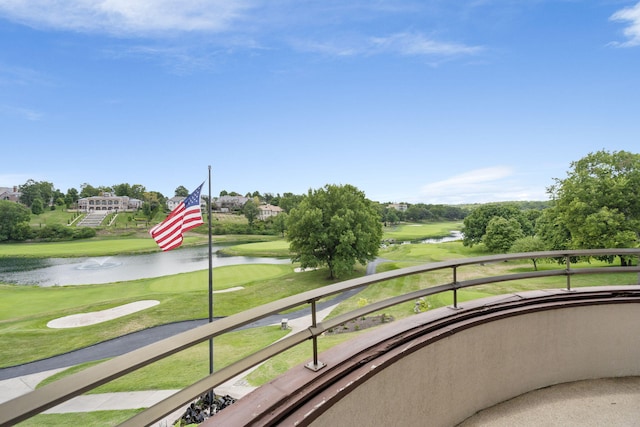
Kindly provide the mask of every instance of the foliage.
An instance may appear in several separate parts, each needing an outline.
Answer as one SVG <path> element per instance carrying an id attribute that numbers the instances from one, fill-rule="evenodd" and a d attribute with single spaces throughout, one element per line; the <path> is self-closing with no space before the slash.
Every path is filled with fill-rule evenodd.
<path id="1" fill-rule="evenodd" d="M 19 201 L 28 207 L 32 207 L 32 205 L 36 199 L 40 199 L 41 204 L 47 204 L 54 199 L 54 188 L 52 183 L 43 181 L 37 182 L 30 178 L 25 184 L 19 186 L 20 197 Z"/>
<path id="2" fill-rule="evenodd" d="M 187 188 L 183 186 L 178 186 L 175 190 L 174 192 L 175 196 L 179 197 L 183 197 L 185 198 L 189 196 L 189 192 Z"/>
<path id="3" fill-rule="evenodd" d="M 491 219 L 487 225 L 485 234 L 483 237 L 483 243 L 488 250 L 495 253 L 506 253 L 513 244 L 515 240 L 522 238 L 524 234 L 521 226 L 517 219 L 514 218 L 506 219 L 500 216 L 496 216 Z"/>
<path id="4" fill-rule="evenodd" d="M 543 240 L 536 236 L 525 236 L 514 241 L 510 248 L 510 252 L 514 253 L 537 252 L 545 250 L 545 246 Z M 537 270 L 537 258 L 531 258 L 534 268 L 534 270 Z"/>
<path id="5" fill-rule="evenodd" d="M 259 214 L 259 210 L 258 206 L 254 201 L 250 199 L 244 205 L 242 209 L 244 215 L 247 219 L 250 230 L 252 228 L 255 221 Z"/>
<path id="6" fill-rule="evenodd" d="M 405 220 L 417 222 L 427 220 L 431 221 L 456 220 L 463 220 L 467 214 L 466 210 L 460 207 L 456 206 L 436 204 L 437 205 L 430 204 L 416 203 L 408 206 L 407 210 L 402 214 Z"/>
<path id="7" fill-rule="evenodd" d="M 546 219 L 545 242 L 554 250 L 559 243 L 558 234 L 549 231 L 549 223 L 557 224 L 561 230 L 560 234 L 567 233 L 570 237 L 570 247 L 575 249 L 590 248 L 612 248 L 633 247 L 639 244 L 640 216 L 640 155 L 624 151 L 610 152 L 603 150 L 588 155 L 577 161 L 571 163 L 571 168 L 565 179 L 555 179 L 555 184 L 548 189 L 555 203 L 553 208 Z M 608 257 L 609 263 L 614 259 Z"/>
<path id="8" fill-rule="evenodd" d="M 151 221 L 156 215 L 160 210 L 161 206 L 160 205 L 157 201 L 155 201 L 150 203 L 145 201 L 142 205 L 142 212 L 143 216 L 148 220 L 146 221 Z"/>
<path id="9" fill-rule="evenodd" d="M 481 243 L 486 233 L 489 222 L 495 217 L 501 217 L 507 220 L 514 218 L 523 223 L 525 219 L 521 212 L 520 208 L 516 204 L 508 203 L 488 203 L 480 206 L 474 209 L 464 220 L 464 226 L 462 231 L 464 235 L 463 240 L 463 245 L 472 247 L 475 244 Z M 528 229 L 533 227 L 527 226 Z"/>
<path id="10" fill-rule="evenodd" d="M 22 238 L 25 232 L 25 228 L 23 224 L 28 224 L 31 217 L 31 214 L 28 208 L 20 204 L 4 200 L 0 200 L 0 241 L 13 240 L 24 240 Z"/>
<path id="11" fill-rule="evenodd" d="M 292 193 L 287 192 L 281 196 L 274 198 L 271 202 L 271 204 L 276 205 L 282 208 L 285 213 L 289 213 L 293 209 L 298 206 L 303 199 L 305 195 L 296 195 Z"/>
<path id="12" fill-rule="evenodd" d="M 68 189 L 66 194 L 64 197 L 64 201 L 67 208 L 68 209 L 72 208 L 74 204 L 78 201 L 79 197 L 78 191 L 74 188 L 69 188 L 71 189 Z"/>
<path id="13" fill-rule="evenodd" d="M 331 279 L 353 272 L 356 261 L 364 265 L 368 261 L 374 260 L 378 253 L 382 235 L 382 226 L 378 212 L 373 205 L 360 190 L 350 185 L 326 185 L 325 187 L 314 191 L 310 190 L 297 207 L 291 210 L 287 223 L 289 241 L 293 262 L 300 262 L 302 268 L 328 266 Z"/>
<path id="14" fill-rule="evenodd" d="M 37 197 L 32 201 L 31 206 L 31 211 L 34 215 L 38 215 L 44 212 L 44 202 L 41 197 Z"/>
<path id="15" fill-rule="evenodd" d="M 381 220 L 384 222 L 385 226 L 390 225 L 397 224 L 400 220 L 400 215 L 399 211 L 394 208 L 386 207 L 381 207 Z"/>
<path id="16" fill-rule="evenodd" d="M 131 185 L 127 183 L 123 183 L 112 186 L 113 192 L 116 196 L 126 196 L 132 198 L 143 200 L 146 189 L 143 185 L 139 184 L 135 184 Z"/>
<path id="17" fill-rule="evenodd" d="M 274 229 L 283 237 L 285 236 L 285 233 L 287 229 L 287 225 L 288 215 L 286 212 L 283 212 L 269 219 L 272 223 Z"/>
<path id="18" fill-rule="evenodd" d="M 81 190 L 79 196 L 80 198 L 84 198 L 94 196 L 99 196 L 102 191 L 103 190 L 99 187 L 97 188 L 87 183 L 83 183 L 81 186 Z"/>
<path id="19" fill-rule="evenodd" d="M 556 207 L 551 207 L 543 211 L 541 215 L 536 222 L 535 233 L 543 242 L 545 250 L 563 250 L 571 248 L 571 233 L 562 219 L 556 212 Z"/>

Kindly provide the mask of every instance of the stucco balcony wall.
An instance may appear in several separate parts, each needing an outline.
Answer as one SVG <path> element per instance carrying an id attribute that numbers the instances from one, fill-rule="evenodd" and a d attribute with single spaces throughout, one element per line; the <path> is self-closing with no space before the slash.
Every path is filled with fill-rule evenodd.
<path id="1" fill-rule="evenodd" d="M 419 314 L 367 332 L 320 355 L 320 361 L 328 365 L 320 371 L 314 372 L 300 366 L 258 389 L 211 419 L 213 425 L 300 425 L 323 426 L 454 426 L 479 411 L 527 392 L 558 384 L 589 379 L 640 376 L 640 286 L 583 288 L 576 291 L 552 290 L 506 295 L 464 303 L 459 309 L 443 308 Z"/>

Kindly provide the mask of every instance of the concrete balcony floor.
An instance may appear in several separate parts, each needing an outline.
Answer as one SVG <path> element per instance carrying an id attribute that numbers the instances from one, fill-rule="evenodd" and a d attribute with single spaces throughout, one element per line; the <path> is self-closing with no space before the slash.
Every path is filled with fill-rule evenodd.
<path id="1" fill-rule="evenodd" d="M 481 411 L 463 422 L 457 427 L 484 427 L 573 426 L 589 427 L 594 426 L 640 426 L 640 377 L 625 377 L 578 381 L 561 384 L 529 392 Z"/>

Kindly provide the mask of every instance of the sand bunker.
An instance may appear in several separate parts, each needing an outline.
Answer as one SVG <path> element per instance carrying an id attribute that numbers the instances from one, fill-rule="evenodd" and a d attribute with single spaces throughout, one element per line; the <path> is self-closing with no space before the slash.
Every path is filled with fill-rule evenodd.
<path id="1" fill-rule="evenodd" d="M 158 300 L 143 300 L 100 311 L 70 315 L 53 320 L 47 323 L 47 327 L 57 329 L 87 326 L 96 324 L 111 320 L 149 308 L 159 304 Z M 213 291 L 213 293 L 223 293 L 236 291 L 244 289 L 243 287 L 234 287 L 217 291 Z"/>
<path id="2" fill-rule="evenodd" d="M 221 290 L 214 290 L 213 292 L 214 294 L 219 293 L 223 293 L 232 292 L 245 289 L 243 288 L 245 287 L 231 287 L 233 288 L 229 288 Z"/>
<path id="3" fill-rule="evenodd" d="M 53 320 L 47 323 L 47 327 L 52 328 L 71 328 L 92 325 L 111 320 L 149 308 L 159 304 L 158 300 L 143 300 L 100 311 L 76 314 L 67 316 Z"/>

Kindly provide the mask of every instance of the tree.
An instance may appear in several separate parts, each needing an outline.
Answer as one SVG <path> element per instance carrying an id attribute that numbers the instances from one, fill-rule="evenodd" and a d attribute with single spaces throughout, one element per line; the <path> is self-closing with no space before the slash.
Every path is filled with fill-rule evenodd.
<path id="1" fill-rule="evenodd" d="M 142 213 L 145 218 L 149 221 L 151 221 L 160 210 L 160 204 L 155 200 L 154 200 L 150 202 L 144 202 L 142 205 Z"/>
<path id="2" fill-rule="evenodd" d="M 35 215 L 39 215 L 43 213 L 44 211 L 44 201 L 39 197 L 38 197 L 33 200 L 32 199 L 31 208 L 31 212 Z"/>
<path id="3" fill-rule="evenodd" d="M 284 212 L 283 212 L 273 217 L 273 223 L 274 227 L 283 237 L 285 236 L 285 232 L 287 229 L 287 224 L 288 214 Z"/>
<path id="4" fill-rule="evenodd" d="M 524 236 L 520 223 L 514 218 L 507 219 L 499 216 L 496 216 L 491 219 L 487 225 L 485 234 L 482 240 L 485 246 L 489 251 L 499 253 L 504 253 L 508 252 L 514 242 Z"/>
<path id="5" fill-rule="evenodd" d="M 417 203 L 419 204 L 414 204 L 408 207 L 404 214 L 406 219 L 417 222 L 424 220 L 428 220 L 433 218 L 433 216 L 429 209 L 428 205 L 421 203 Z"/>
<path id="6" fill-rule="evenodd" d="M 543 241 L 539 237 L 535 236 L 525 236 L 514 241 L 510 248 L 510 252 L 515 253 L 536 252 L 545 251 L 545 245 Z M 537 272 L 537 258 L 531 258 L 534 268 Z"/>
<path id="7" fill-rule="evenodd" d="M 2 200 L 0 200 L 0 241 L 13 240 L 23 240 L 26 228 L 30 228 L 28 223 L 29 223 L 31 216 L 29 209 L 23 205 L 13 202 Z"/>
<path id="8" fill-rule="evenodd" d="M 551 207 L 544 210 L 536 222 L 535 231 L 535 235 L 539 237 L 544 244 L 546 250 L 563 250 L 570 249 L 571 245 L 571 235 L 568 229 L 556 211 L 555 207 Z"/>
<path id="9" fill-rule="evenodd" d="M 99 189 L 94 187 L 87 183 L 85 183 L 81 185 L 81 190 L 79 196 L 81 198 L 85 198 L 93 196 L 97 196 L 101 193 Z"/>
<path id="10" fill-rule="evenodd" d="M 371 201 L 365 198 L 365 194 L 352 185 L 325 185 L 325 187 L 313 191 L 309 190 L 297 206 L 290 211 L 287 223 L 288 235 L 293 262 L 300 262 L 302 268 L 328 266 L 331 280 L 353 271 L 356 261 L 364 265 L 369 261 L 374 260 L 378 253 L 382 236 L 382 226 L 378 212 Z"/>
<path id="11" fill-rule="evenodd" d="M 260 212 L 258 206 L 253 199 L 249 199 L 244 205 L 242 210 L 245 217 L 247 218 L 248 222 L 249 229 L 252 228 L 255 220 L 258 216 Z"/>
<path id="12" fill-rule="evenodd" d="M 133 184 L 131 187 L 131 191 L 129 195 L 129 197 L 141 200 L 143 199 L 145 193 L 147 192 L 146 187 L 140 184 Z"/>
<path id="13" fill-rule="evenodd" d="M 71 189 L 68 189 L 64 199 L 67 209 L 69 209 L 78 201 L 79 197 L 77 189 L 73 188 L 69 188 Z"/>
<path id="14" fill-rule="evenodd" d="M 180 186 L 176 188 L 174 194 L 179 197 L 188 197 L 190 193 L 189 192 L 187 188 L 183 186 Z"/>
<path id="15" fill-rule="evenodd" d="M 284 212 L 288 213 L 294 208 L 299 205 L 299 204 L 304 197 L 304 195 L 295 195 L 292 193 L 284 193 L 279 199 L 278 206 L 282 208 Z"/>
<path id="16" fill-rule="evenodd" d="M 554 179 L 555 183 L 548 190 L 555 204 L 551 212 L 554 216 L 553 221 L 564 226 L 570 235 L 570 247 L 574 249 L 635 247 L 639 242 L 640 216 L 640 155 L 624 151 L 609 152 L 601 150 L 572 163 L 565 179 Z M 612 262 L 612 257 L 602 257 L 607 261 Z M 625 264 L 626 260 L 621 258 L 621 264 Z"/>
<path id="17" fill-rule="evenodd" d="M 31 179 L 30 179 L 24 184 L 19 187 L 20 197 L 19 201 L 28 207 L 31 207 L 33 203 L 38 198 L 43 205 L 42 208 L 49 205 L 49 203 L 53 200 L 54 190 L 53 184 L 45 181 L 37 182 Z"/>
<path id="18" fill-rule="evenodd" d="M 131 197 L 132 193 L 132 190 L 130 184 L 126 183 L 121 183 L 123 184 L 118 184 L 113 186 L 114 194 L 117 196 L 126 196 Z"/>
<path id="19" fill-rule="evenodd" d="M 493 217 L 501 217 L 505 219 L 518 218 L 521 212 L 517 205 L 509 203 L 491 203 L 481 205 L 472 211 L 463 221 L 463 245 L 472 247 L 475 244 L 481 243 L 486 233 L 487 226 Z"/>

